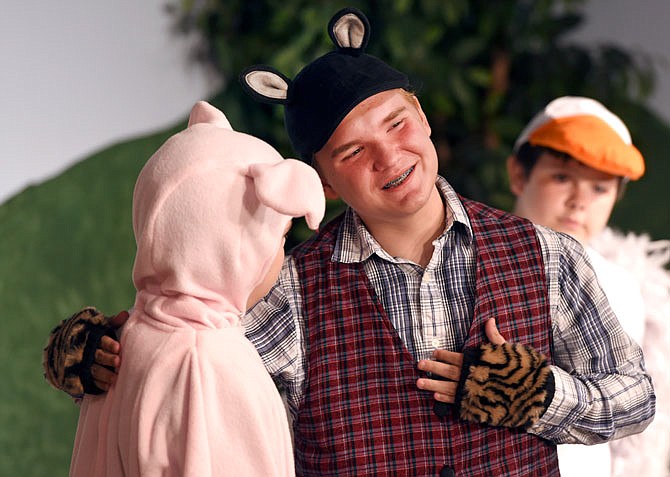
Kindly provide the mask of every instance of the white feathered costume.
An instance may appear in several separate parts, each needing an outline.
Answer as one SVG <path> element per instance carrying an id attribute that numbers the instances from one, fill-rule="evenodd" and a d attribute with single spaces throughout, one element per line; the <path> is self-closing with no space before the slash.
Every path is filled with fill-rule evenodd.
<path id="1" fill-rule="evenodd" d="M 630 273 L 640 288 L 644 304 L 642 337 L 639 343 L 642 347 L 646 367 L 652 378 L 656 395 L 656 414 L 654 420 L 645 431 L 639 434 L 610 442 L 612 453 L 612 477 L 670 477 L 670 291 L 670 271 L 667 267 L 670 263 L 670 240 L 652 241 L 648 235 L 630 233 L 624 234 L 607 228 L 590 243 L 591 247 L 610 262 L 623 268 Z M 628 290 L 624 290 L 623 296 L 629 296 Z M 627 324 L 621 322 L 625 330 Z"/>

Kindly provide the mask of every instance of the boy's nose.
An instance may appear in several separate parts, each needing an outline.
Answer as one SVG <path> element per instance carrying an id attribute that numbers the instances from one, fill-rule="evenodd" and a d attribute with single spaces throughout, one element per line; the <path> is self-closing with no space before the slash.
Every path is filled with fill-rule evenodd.
<path id="1" fill-rule="evenodd" d="M 570 196 L 569 197 L 567 203 L 570 208 L 577 209 L 582 209 L 588 204 L 591 199 L 587 186 L 583 184 L 575 183 L 572 188 Z"/>
<path id="2" fill-rule="evenodd" d="M 396 146 L 392 144 L 388 143 L 381 143 L 377 148 L 374 161 L 374 166 L 376 170 L 383 170 L 387 168 L 396 164 L 400 156 L 399 152 Z"/>

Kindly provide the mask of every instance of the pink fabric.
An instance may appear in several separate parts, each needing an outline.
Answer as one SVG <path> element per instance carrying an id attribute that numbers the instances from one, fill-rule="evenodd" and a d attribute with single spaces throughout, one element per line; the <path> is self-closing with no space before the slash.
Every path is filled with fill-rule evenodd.
<path id="1" fill-rule="evenodd" d="M 255 137 L 232 131 L 223 113 L 203 101 L 193 107 L 188 128 L 169 139 L 149 160 L 137 179 L 133 200 L 133 226 L 138 248 L 132 277 L 137 290 L 136 302 L 121 337 L 123 363 L 116 383 L 106 395 L 86 396 L 82 404 L 70 471 L 70 476 L 289 476 L 294 474 L 292 448 L 285 407 L 254 346 L 245 338 L 240 319 L 251 291 L 263 278 L 280 247 L 285 226 L 291 217 L 305 216 L 310 227 L 317 228 L 326 207 L 320 180 L 314 169 L 294 159 L 283 159 L 272 147 Z"/>

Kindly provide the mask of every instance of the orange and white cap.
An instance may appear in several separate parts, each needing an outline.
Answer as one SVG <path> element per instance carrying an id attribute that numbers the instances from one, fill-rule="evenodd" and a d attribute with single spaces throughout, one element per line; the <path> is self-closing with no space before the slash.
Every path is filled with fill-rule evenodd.
<path id="1" fill-rule="evenodd" d="M 614 114 L 597 101 L 586 97 L 563 96 L 552 101 L 529 122 L 514 144 L 515 154 L 526 141 L 535 146 L 544 146 L 567 154 L 582 163 L 597 170 L 637 181 L 644 174 L 645 168 L 644 160 L 640 152 L 632 143 L 630 134 L 624 123 Z"/>

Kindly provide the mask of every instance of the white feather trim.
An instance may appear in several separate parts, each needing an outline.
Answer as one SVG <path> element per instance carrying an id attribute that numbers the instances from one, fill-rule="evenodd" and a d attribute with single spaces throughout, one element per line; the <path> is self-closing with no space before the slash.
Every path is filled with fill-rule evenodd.
<path id="1" fill-rule="evenodd" d="M 611 442 L 613 476 L 670 477 L 670 358 L 667 353 L 670 349 L 670 271 L 668 267 L 670 263 L 670 240 L 652 241 L 647 234 L 622 233 L 608 228 L 589 244 L 605 258 L 629 271 L 640 284 L 642 294 L 645 304 L 645 331 L 642 346 L 646 367 L 653 380 L 656 396 L 656 418 L 643 433 Z"/>

